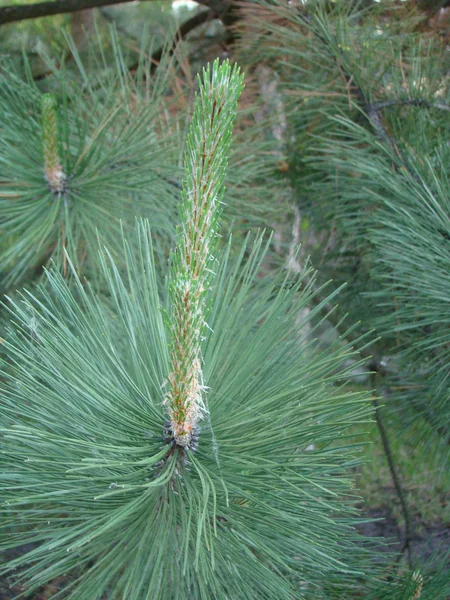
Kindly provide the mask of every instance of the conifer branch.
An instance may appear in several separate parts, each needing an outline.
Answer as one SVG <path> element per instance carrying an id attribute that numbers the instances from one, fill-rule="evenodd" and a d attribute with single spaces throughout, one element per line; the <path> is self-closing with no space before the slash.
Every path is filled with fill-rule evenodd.
<path id="1" fill-rule="evenodd" d="M 356 97 L 358 103 L 361 109 L 366 116 L 368 122 L 379 139 L 392 149 L 399 157 L 407 171 L 414 177 L 414 172 L 403 152 L 398 147 L 395 140 L 389 134 L 384 125 L 380 112 L 383 107 L 382 103 L 370 103 L 368 96 L 363 88 L 349 68 L 343 56 L 339 56 L 333 49 L 333 44 L 324 33 L 319 31 L 315 28 L 309 28 L 312 32 L 323 45 L 329 49 L 331 55 L 345 82 L 347 90 L 352 89 Z M 305 15 L 301 16 L 307 26 L 309 25 L 309 18 Z M 342 47 L 339 43 L 337 47 Z"/>
<path id="2" fill-rule="evenodd" d="M 174 255 L 169 291 L 172 304 L 171 346 L 171 366 L 168 380 L 169 388 L 166 398 L 170 418 L 171 434 L 177 446 L 193 448 L 198 432 L 198 422 L 206 409 L 203 394 L 201 343 L 207 323 L 207 308 L 204 297 L 210 286 L 213 273 L 213 257 L 223 185 L 231 140 L 231 132 L 236 113 L 237 101 L 243 88 L 241 76 L 237 68 L 231 69 L 228 60 L 220 66 L 216 59 L 211 73 L 209 68 L 204 71 L 188 139 L 188 147 L 185 159 L 185 178 L 182 194 L 181 222 L 179 247 Z"/>
<path id="3" fill-rule="evenodd" d="M 52 94 L 44 94 L 41 99 L 42 129 L 42 139 L 44 163 L 45 176 L 52 192 L 59 193 L 63 193 L 66 178 L 61 163 L 58 146 L 58 130 L 56 100 Z"/>

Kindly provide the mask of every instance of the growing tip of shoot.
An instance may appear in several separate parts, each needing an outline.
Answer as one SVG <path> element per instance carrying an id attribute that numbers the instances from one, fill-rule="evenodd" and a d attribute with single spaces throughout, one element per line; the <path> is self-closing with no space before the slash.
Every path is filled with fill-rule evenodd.
<path id="1" fill-rule="evenodd" d="M 57 105 L 55 97 L 51 93 L 42 94 L 41 101 L 42 139 L 45 177 L 52 192 L 56 194 L 61 194 L 65 189 L 66 176 L 63 170 L 59 154 L 59 147 Z"/>
<path id="2" fill-rule="evenodd" d="M 229 61 L 221 63 L 217 59 L 212 66 L 203 70 L 203 77 L 199 79 L 199 92 L 196 98 L 193 118 L 188 137 L 181 208 L 180 242 L 173 254 L 173 265 L 169 286 L 169 290 L 172 306 L 170 372 L 168 379 L 168 390 L 165 401 L 169 412 L 173 440 L 179 447 L 192 449 L 197 446 L 198 422 L 206 414 L 205 388 L 203 384 L 201 343 L 207 324 L 207 310 L 206 295 L 212 284 L 213 272 L 211 261 L 214 256 L 223 186 L 231 141 L 231 133 L 236 114 L 238 100 L 243 88 L 243 78 L 238 67 L 231 67 Z"/>

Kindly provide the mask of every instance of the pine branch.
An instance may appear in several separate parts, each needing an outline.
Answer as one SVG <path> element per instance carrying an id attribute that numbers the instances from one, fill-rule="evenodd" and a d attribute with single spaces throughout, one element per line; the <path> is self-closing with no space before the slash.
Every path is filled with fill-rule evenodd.
<path id="1" fill-rule="evenodd" d="M 0 141 L 2 193 L 0 197 L 0 219 L 11 240 L 1 247 L 0 268 L 4 289 L 16 284 L 27 274 L 39 274 L 50 258 L 66 272 L 65 248 L 80 269 L 96 269 L 98 233 L 108 244 L 110 251 L 114 252 L 121 220 L 125 227 L 153 204 L 153 229 L 160 254 L 167 256 L 175 231 L 173 222 L 179 195 L 168 180 L 174 169 L 168 167 L 174 146 L 169 130 L 162 143 L 158 128 L 161 105 L 167 106 L 166 87 L 169 75 L 154 78 L 152 89 L 139 94 L 126 70 L 120 48 L 116 46 L 118 59 L 115 68 L 89 78 L 80 94 L 79 79 L 68 80 L 64 69 L 57 71 L 58 109 L 53 94 L 41 95 L 34 83 L 23 83 L 14 68 L 5 63 L 4 72 L 5 81 L 0 100 L 2 135 Z M 116 88 L 118 73 L 124 74 L 119 95 Z M 162 71 L 170 66 L 163 57 Z"/>
<path id="2" fill-rule="evenodd" d="M 368 95 L 359 80 L 359 79 L 346 63 L 345 56 L 345 51 L 336 52 L 333 46 L 337 39 L 336 37 L 328 37 L 331 35 L 326 30 L 326 22 L 319 22 L 321 28 L 313 27 L 307 27 L 313 34 L 325 47 L 329 49 L 329 53 L 341 74 L 345 82 L 347 91 L 352 89 L 359 105 L 369 124 L 376 134 L 378 138 L 394 151 L 399 157 L 404 167 L 409 173 L 413 175 L 414 171 L 407 158 L 401 150 L 399 149 L 395 139 L 389 134 L 383 122 L 382 116 L 380 113 L 384 103 L 370 103 Z M 307 15 L 300 15 L 307 26 L 309 25 L 309 19 Z M 337 47 L 341 49 L 341 44 L 337 43 Z"/>
<path id="3" fill-rule="evenodd" d="M 204 597 L 291 600 L 302 586 L 317 590 L 330 576 L 345 582 L 367 569 L 366 555 L 357 544 L 348 467 L 355 464 L 354 444 L 345 443 L 350 426 L 368 421 L 372 414 L 365 393 L 344 391 L 341 384 L 348 379 L 354 350 L 341 339 L 323 352 L 311 336 L 305 344 L 303 329 L 320 311 L 312 308 L 301 324 L 297 318 L 314 294 L 307 267 L 288 280 L 283 271 L 263 279 L 261 269 L 268 247 L 260 235 L 253 246 L 245 244 L 234 259 L 226 248 L 212 261 L 225 168 L 241 79 L 228 63 L 207 73 L 197 103 L 188 143 L 179 248 L 173 257 L 168 300 L 158 287 L 149 223 L 141 223 L 134 240 L 124 241 L 118 261 L 103 247 L 100 259 L 105 298 L 76 278 L 73 284 L 55 270 L 46 271 L 47 285 L 11 304 L 11 325 L 3 345 L 11 360 L 0 374 L 2 452 L 0 456 L 0 551 L 36 544 L 0 566 L 0 574 L 11 574 L 30 595 L 45 583 L 61 576 L 67 600 L 100 599 L 111 589 L 119 599 L 199 600 Z M 201 369 L 209 388 L 208 416 L 197 452 L 196 420 L 202 401 Z M 169 439 L 160 435 L 168 412 L 174 432 Z M 161 314 L 168 303 L 174 308 L 165 328 Z M 341 435 L 346 447 L 339 445 L 330 454 L 330 447 Z M 170 383 L 165 408 L 162 381 Z M 114 171 L 108 171 L 102 185 Z"/>

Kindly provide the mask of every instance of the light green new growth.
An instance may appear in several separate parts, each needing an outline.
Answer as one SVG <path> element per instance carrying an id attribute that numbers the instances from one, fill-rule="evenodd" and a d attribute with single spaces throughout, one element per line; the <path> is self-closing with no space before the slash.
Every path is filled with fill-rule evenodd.
<path id="1" fill-rule="evenodd" d="M 61 193 L 64 189 L 65 180 L 66 178 L 62 168 L 58 150 L 58 130 L 56 101 L 53 95 L 47 93 L 42 96 L 41 101 L 42 129 L 42 139 L 45 176 L 52 192 L 57 193 Z"/>
<path id="2" fill-rule="evenodd" d="M 198 422 L 205 407 L 203 399 L 201 342 L 206 324 L 205 294 L 209 288 L 214 258 L 213 251 L 217 233 L 218 217 L 231 139 L 232 127 L 236 114 L 237 102 L 243 88 L 243 77 L 237 67 L 232 68 L 227 60 L 221 66 L 216 59 L 211 72 L 209 67 L 204 71 L 189 133 L 185 161 L 185 179 L 183 187 L 180 236 L 179 246 L 174 255 L 169 291 L 172 306 L 171 337 L 171 367 L 168 381 L 169 389 L 166 397 L 170 418 L 172 435 L 177 445 L 187 448 L 196 432 Z"/>

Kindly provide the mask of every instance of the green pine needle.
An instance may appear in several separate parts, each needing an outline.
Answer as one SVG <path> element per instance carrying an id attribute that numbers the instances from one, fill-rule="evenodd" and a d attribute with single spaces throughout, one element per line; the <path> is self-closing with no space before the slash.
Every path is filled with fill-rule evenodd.
<path id="1" fill-rule="evenodd" d="M 257 280 L 259 267 L 265 253 L 260 240 L 243 251 L 239 262 L 230 264 L 228 252 L 219 261 L 215 291 L 208 291 L 211 329 L 202 344 L 204 381 L 208 388 L 208 419 L 203 422 L 196 451 L 172 446 L 165 433 L 166 408 L 162 384 L 169 374 L 169 332 L 164 327 L 153 263 L 149 225 L 137 229 L 138 258 L 126 242 L 124 246 L 128 274 L 124 280 L 107 253 L 102 258 L 104 276 L 113 304 L 112 311 L 78 281 L 75 298 L 61 274 L 51 272 L 38 297 L 26 294 L 12 308 L 13 329 L 6 336 L 5 346 L 9 356 L 3 375 L 1 478 L 1 550 L 32 543 L 32 549 L 2 566 L 0 573 L 11 573 L 30 590 L 66 573 L 69 599 L 98 600 L 108 590 L 111 598 L 185 599 L 206 598 L 290 599 L 303 585 L 318 586 L 322 577 L 352 570 L 346 560 L 353 545 L 351 485 L 346 469 L 353 461 L 353 451 L 332 444 L 349 427 L 370 417 L 368 404 L 362 394 L 345 392 L 340 386 L 353 367 L 343 367 L 354 352 L 339 343 L 321 354 L 312 339 L 305 342 L 297 317 L 311 299 L 310 273 L 306 271 L 289 282 L 282 272 L 269 285 Z"/>
<path id="2" fill-rule="evenodd" d="M 172 58 L 163 55 L 161 66 L 164 76 L 154 77 L 151 87 L 139 91 L 123 63 L 121 51 L 117 48 L 117 64 L 104 69 L 101 74 L 93 72 L 89 83 L 80 81 L 80 73 L 84 73 L 84 65 L 77 54 L 75 60 L 79 71 L 78 78 L 68 69 L 62 68 L 55 73 L 50 86 L 55 92 L 42 94 L 35 82 L 24 82 L 5 60 L 0 78 L 0 223 L 2 238 L 0 249 L 0 288 L 8 290 L 26 277 L 32 280 L 52 259 L 64 274 L 68 273 L 65 251 L 69 253 L 78 271 L 95 273 L 98 235 L 117 257 L 121 226 L 133 223 L 136 216 L 148 216 L 152 223 L 156 248 L 165 263 L 175 234 L 176 210 L 178 199 L 178 183 L 171 181 L 171 162 L 175 140 L 166 125 L 162 136 L 165 117 L 161 115 L 168 104 L 166 94 Z"/>
<path id="3" fill-rule="evenodd" d="M 314 275 L 307 269 L 292 276 L 282 271 L 267 281 L 260 278 L 260 267 L 267 250 L 260 237 L 243 247 L 237 260 L 231 260 L 230 246 L 218 254 L 213 287 L 205 285 L 203 306 L 210 307 L 208 325 L 200 342 L 204 383 L 208 390 L 208 412 L 198 436 L 198 447 L 176 445 L 167 434 L 164 384 L 171 371 L 170 342 L 174 312 L 165 326 L 163 317 L 174 297 L 160 301 L 149 224 L 139 224 L 135 243 L 123 242 L 124 276 L 107 250 L 101 252 L 100 261 L 109 303 L 105 304 L 76 275 L 73 291 L 61 273 L 52 270 L 37 294 L 26 293 L 11 305 L 11 328 L 4 337 L 8 360 L 3 366 L 1 418 L 1 494 L 0 549 L 6 551 L 28 543 L 28 549 L 0 567 L 31 591 L 61 575 L 64 588 L 54 596 L 80 600 L 100 600 L 104 595 L 119 600 L 267 599 L 291 600 L 307 590 L 320 598 L 323 581 L 339 574 L 344 578 L 362 575 L 363 562 L 353 563 L 355 549 L 353 493 L 348 468 L 355 464 L 354 449 L 333 443 L 351 426 L 371 418 L 366 395 L 345 391 L 343 385 L 353 368 L 353 349 L 339 340 L 323 353 L 313 338 L 322 308 L 334 299 L 329 297 L 307 312 L 314 293 Z M 235 87 L 228 101 L 224 96 L 224 136 L 228 138 L 240 82 L 237 72 L 230 76 L 229 66 L 212 66 L 211 83 L 227 73 Z M 226 153 L 218 163 L 217 193 L 219 197 Z M 195 174 L 201 172 L 202 152 L 188 168 Z M 304 327 L 311 321 L 311 337 L 305 336 Z M 206 80 L 198 102 L 209 88 Z M 215 105 L 207 102 L 204 111 Z"/>

